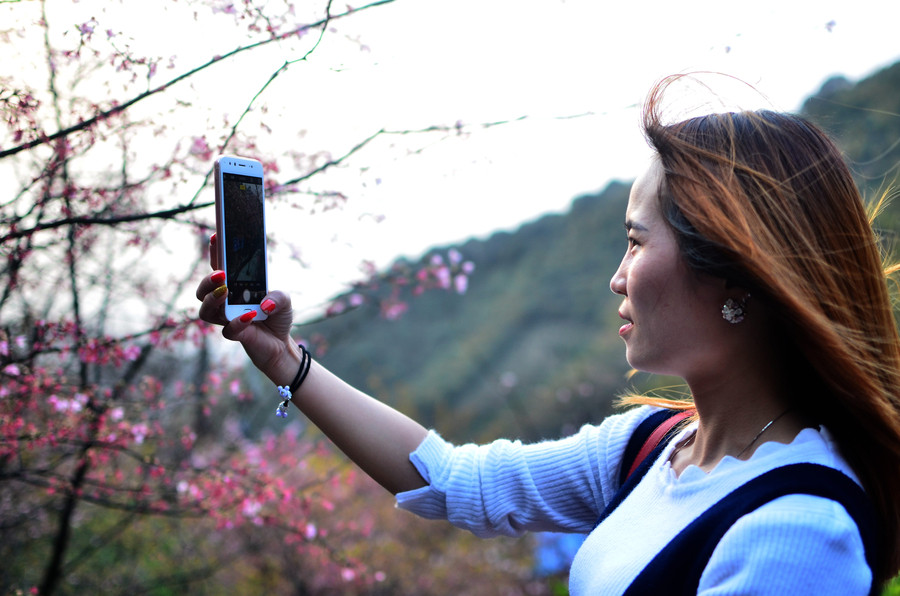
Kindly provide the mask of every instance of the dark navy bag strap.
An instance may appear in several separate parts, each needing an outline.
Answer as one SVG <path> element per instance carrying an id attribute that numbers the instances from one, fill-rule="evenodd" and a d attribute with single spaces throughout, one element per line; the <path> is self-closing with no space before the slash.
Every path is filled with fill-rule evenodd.
<path id="1" fill-rule="evenodd" d="M 681 422 L 690 412 L 664 409 L 650 415 L 635 428 L 624 451 L 619 473 L 619 489 L 607 505 L 597 521 L 597 526 L 628 496 L 633 489 L 638 484 L 669 442 L 677 433 L 680 429 L 679 424 L 669 425 L 672 421 Z M 655 431 L 667 427 L 666 432 L 653 449 L 643 455 L 643 461 L 637 461 L 637 457 L 647 446 Z"/>
<path id="2" fill-rule="evenodd" d="M 674 435 L 675 426 L 688 416 L 693 414 L 693 411 L 684 411 L 663 409 L 652 414 L 640 423 L 633 432 L 625 449 L 619 473 L 619 486 L 621 487 L 632 473 L 636 471 L 636 467 L 652 452 L 651 443 L 655 434 L 662 431 L 662 435 L 656 439 L 656 445 L 652 445 L 653 449 L 661 443 L 667 443 Z"/>
<path id="3" fill-rule="evenodd" d="M 863 542 L 867 563 L 874 571 L 878 546 L 874 511 L 870 502 L 861 487 L 840 471 L 816 464 L 795 464 L 774 469 L 746 483 L 721 500 L 684 529 L 648 564 L 626 591 L 626 595 L 656 594 L 662 585 L 667 595 L 696 594 L 702 574 L 715 548 L 723 536 L 738 519 L 776 498 L 791 494 L 805 494 L 827 498 L 840 503 L 857 524 Z M 877 594 L 877 587 L 874 581 L 870 594 Z"/>
<path id="4" fill-rule="evenodd" d="M 694 410 L 682 410 L 670 415 L 651 433 L 637 454 L 627 472 L 624 465 L 620 467 L 620 476 L 625 473 L 624 480 L 634 473 L 640 465 L 659 444 L 666 444 L 679 432 L 681 423 L 694 415 Z"/>

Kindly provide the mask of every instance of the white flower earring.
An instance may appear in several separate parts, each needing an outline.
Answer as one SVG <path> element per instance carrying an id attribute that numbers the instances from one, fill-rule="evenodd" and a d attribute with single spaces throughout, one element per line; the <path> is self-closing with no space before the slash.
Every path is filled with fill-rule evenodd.
<path id="1" fill-rule="evenodd" d="M 732 324 L 736 324 L 741 322 L 745 319 L 747 303 L 750 297 L 750 294 L 748 294 L 738 302 L 733 299 L 729 298 L 722 307 L 721 312 L 723 319 Z"/>

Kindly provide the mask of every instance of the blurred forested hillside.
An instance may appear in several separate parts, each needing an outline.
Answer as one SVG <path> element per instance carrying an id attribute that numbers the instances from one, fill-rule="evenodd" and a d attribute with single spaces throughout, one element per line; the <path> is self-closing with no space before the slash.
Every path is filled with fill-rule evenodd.
<path id="1" fill-rule="evenodd" d="M 395 322 L 380 318 L 375 309 L 361 308 L 334 318 L 300 327 L 304 336 L 320 335 L 329 346 L 319 359 L 353 384 L 418 417 L 424 424 L 436 427 L 452 441 L 483 440 L 502 436 L 534 439 L 558 436 L 588 422 L 596 422 L 611 411 L 612 401 L 630 385 L 623 347 L 616 331 L 621 322 L 616 313 L 619 301 L 607 286 L 625 247 L 623 220 L 629 185 L 615 181 L 599 194 L 579 197 L 566 214 L 547 216 L 523 226 L 514 233 L 498 233 L 485 240 L 472 240 L 456 248 L 477 266 L 465 295 L 435 292 L 411 299 L 409 312 Z M 803 113 L 832 133 L 847 154 L 866 196 L 872 200 L 893 185 L 900 156 L 900 67 L 899 63 L 853 85 L 844 78 L 832 78 L 804 104 Z M 897 207 L 887 211 L 878 224 L 881 229 L 897 230 Z M 647 383 L 640 375 L 634 382 Z"/>
<path id="2" fill-rule="evenodd" d="M 850 158 L 859 179 L 867 190 L 882 190 L 886 178 L 889 184 L 897 172 L 900 155 L 900 137 L 896 134 L 900 128 L 900 93 L 900 62 L 854 85 L 842 77 L 833 78 L 824 84 L 821 90 L 806 101 L 802 112 L 816 122 L 839 140 L 840 145 Z"/>
<path id="3" fill-rule="evenodd" d="M 578 198 L 568 214 L 547 216 L 521 227 L 514 233 L 498 233 L 485 240 L 472 240 L 456 248 L 477 266 L 464 296 L 451 292 L 431 292 L 411 299 L 409 311 L 397 321 L 384 320 L 374 309 L 359 309 L 301 329 L 303 335 L 323 334 L 329 347 L 320 360 L 348 381 L 419 417 L 426 424 L 432 424 L 457 441 L 500 435 L 532 438 L 558 435 L 562 425 L 598 419 L 608 413 L 610 397 L 622 385 L 628 369 L 616 331 L 621 322 L 616 313 L 617 301 L 607 285 L 624 248 L 623 217 L 629 186 L 614 182 L 601 195 Z"/>

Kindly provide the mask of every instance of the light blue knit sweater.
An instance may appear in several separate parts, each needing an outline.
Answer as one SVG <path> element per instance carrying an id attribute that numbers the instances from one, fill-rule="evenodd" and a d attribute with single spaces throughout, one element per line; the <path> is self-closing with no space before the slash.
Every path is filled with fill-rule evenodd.
<path id="1" fill-rule="evenodd" d="M 673 441 L 631 495 L 596 529 L 596 520 L 617 489 L 617 476 L 623 452 L 634 428 L 654 410 L 639 408 L 607 419 L 600 426 L 586 426 L 569 438 L 528 445 L 502 440 L 484 446 L 466 445 L 454 447 L 432 431 L 410 458 L 430 486 L 396 495 L 398 506 L 427 518 L 444 519 L 479 536 L 518 535 L 526 531 L 563 531 L 589 534 L 575 558 L 570 573 L 571 595 L 621 594 L 658 551 L 696 517 L 744 482 L 781 465 L 808 462 L 830 466 L 856 479 L 826 429 L 804 429 L 790 445 L 772 442 L 762 443 L 748 462 L 726 457 L 710 474 L 692 466 L 676 477 L 667 460 L 679 437 Z M 701 594 L 807 594 L 845 596 L 868 594 L 872 579 L 856 524 L 839 504 L 819 497 L 792 495 L 774 500 L 738 521 L 723 537 L 704 571 L 700 585 Z"/>

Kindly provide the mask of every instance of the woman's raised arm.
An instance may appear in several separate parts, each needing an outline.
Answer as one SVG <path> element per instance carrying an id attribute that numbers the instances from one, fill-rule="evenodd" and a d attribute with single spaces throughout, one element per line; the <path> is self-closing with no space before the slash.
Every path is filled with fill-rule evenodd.
<path id="1" fill-rule="evenodd" d="M 409 455 L 426 438 L 427 430 L 409 417 L 349 385 L 313 360 L 308 376 L 291 398 L 295 406 L 366 473 L 394 494 L 423 487 L 426 483 L 409 460 Z M 261 306 L 268 316 L 266 320 L 254 323 L 251 319 L 226 321 L 223 308 L 227 292 L 222 271 L 216 270 L 201 280 L 197 290 L 197 298 L 201 301 L 200 318 L 207 322 L 223 326 L 223 334 L 227 339 L 240 342 L 253 363 L 273 382 L 272 395 L 273 413 L 278 401 L 277 387 L 290 385 L 301 365 L 302 352 L 291 338 L 292 312 L 290 297 L 281 291 L 271 292 Z M 211 265 L 216 269 L 215 248 L 211 247 Z"/>

